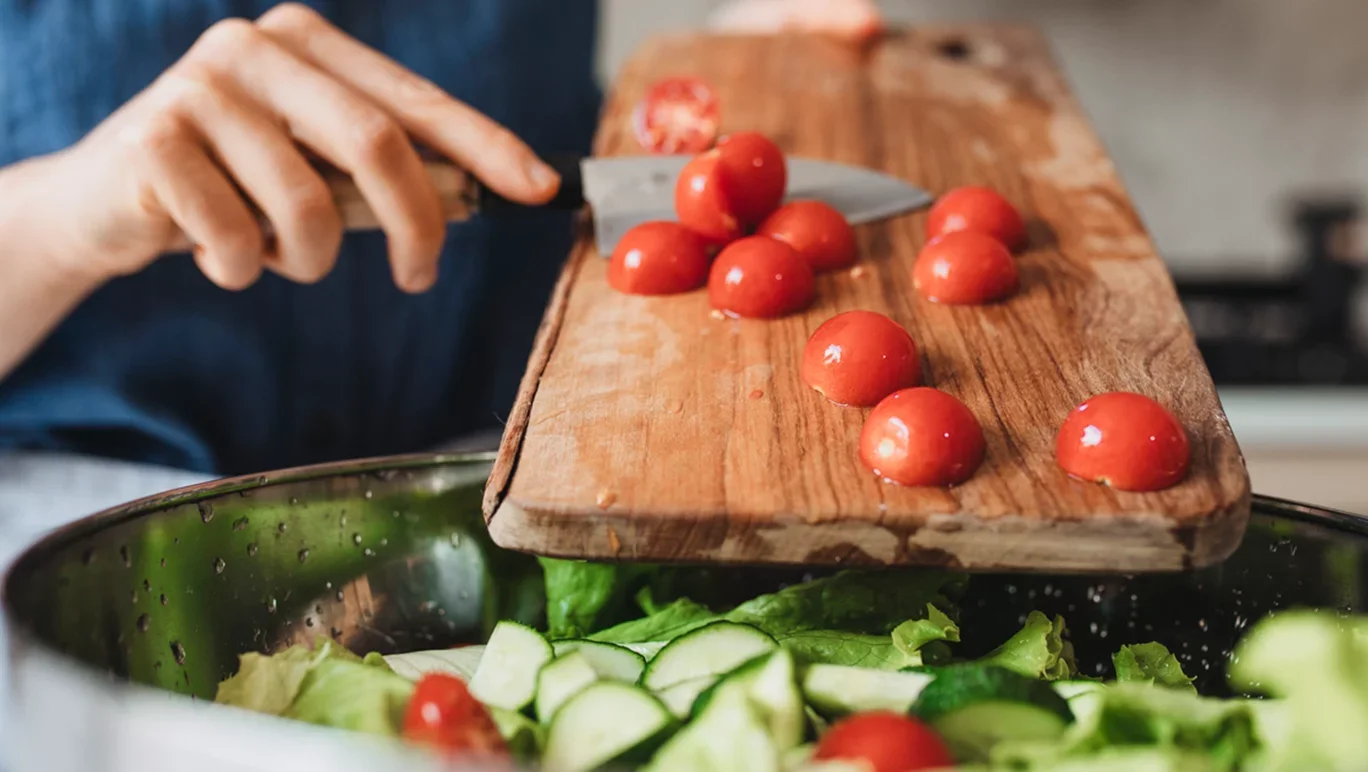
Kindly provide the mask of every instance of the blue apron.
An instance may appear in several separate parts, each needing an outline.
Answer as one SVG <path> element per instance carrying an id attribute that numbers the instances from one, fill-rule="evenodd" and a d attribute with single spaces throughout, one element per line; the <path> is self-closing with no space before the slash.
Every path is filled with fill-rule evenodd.
<path id="1" fill-rule="evenodd" d="M 450 228 L 437 287 L 422 296 L 407 296 L 392 285 L 382 235 L 371 233 L 348 236 L 334 272 L 318 285 L 298 286 L 269 274 L 247 291 L 232 294 L 212 286 L 185 255 L 163 257 L 139 275 L 112 281 L 84 302 L 20 367 L 0 383 L 0 450 L 57 450 L 165 465 L 212 474 L 244 473 L 299 464 L 423 449 L 447 438 L 496 426 L 510 405 L 555 274 L 569 247 L 570 221 L 565 213 L 537 212 L 482 220 Z M 587 150 L 600 101 L 592 69 L 596 0 L 319 0 L 311 4 L 340 27 L 425 76 L 507 126 L 543 153 Z M 206 27 L 227 16 L 255 17 L 275 3 L 266 0 L 0 0 L 0 166 L 71 145 L 182 55 Z"/>

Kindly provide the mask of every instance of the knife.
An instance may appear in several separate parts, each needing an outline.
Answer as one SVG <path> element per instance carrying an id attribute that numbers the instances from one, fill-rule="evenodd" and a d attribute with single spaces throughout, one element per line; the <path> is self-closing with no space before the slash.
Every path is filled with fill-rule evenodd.
<path id="1" fill-rule="evenodd" d="M 641 223 L 654 220 L 675 220 L 673 199 L 676 178 L 692 155 L 655 155 L 602 158 L 575 156 L 555 156 L 544 159 L 561 174 L 562 184 L 556 196 L 544 205 L 527 206 L 500 198 L 459 166 L 427 156 L 424 165 L 441 198 L 448 223 L 464 221 L 476 215 L 497 216 L 504 213 L 545 208 L 574 211 L 588 204 L 593 212 L 597 250 L 606 258 L 626 231 Z M 933 195 L 903 180 L 870 169 L 835 162 L 791 156 L 787 158 L 788 178 L 785 200 L 818 199 L 839 210 L 853 226 L 921 209 L 933 202 Z M 331 189 L 347 230 L 374 230 L 380 225 L 351 178 L 338 170 L 319 166 Z M 191 242 L 182 233 L 172 250 L 188 249 Z M 268 221 L 258 213 L 264 232 L 272 232 Z"/>

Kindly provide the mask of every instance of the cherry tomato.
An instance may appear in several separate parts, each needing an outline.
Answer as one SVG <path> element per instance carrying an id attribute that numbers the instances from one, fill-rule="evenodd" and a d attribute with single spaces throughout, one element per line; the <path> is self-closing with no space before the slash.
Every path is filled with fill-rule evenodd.
<path id="1" fill-rule="evenodd" d="M 675 196 L 675 209 L 679 222 L 713 244 L 725 244 L 741 236 L 744 225 L 734 211 L 727 176 L 721 163 L 720 151 L 716 147 L 693 158 L 684 166 L 676 183 Z"/>
<path id="2" fill-rule="evenodd" d="M 722 137 L 717 145 L 725 175 L 733 210 L 740 221 L 749 227 L 758 224 L 778 208 L 783 198 L 787 182 L 786 160 L 778 146 L 764 135 L 754 132 L 741 132 Z"/>
<path id="3" fill-rule="evenodd" d="M 755 234 L 777 239 L 790 245 L 805 258 L 817 273 L 846 267 L 856 261 L 857 251 L 854 231 L 840 212 L 826 203 L 818 201 L 794 201 L 782 206 L 771 214 L 759 226 Z"/>
<path id="4" fill-rule="evenodd" d="M 768 318 L 782 316 L 805 308 L 812 300 L 814 293 L 814 277 L 811 269 L 798 253 L 786 244 L 769 238 L 753 236 L 737 240 L 723 249 L 712 265 L 708 285 L 710 303 L 716 309 L 743 317 Z"/>
<path id="5" fill-rule="evenodd" d="M 403 727 L 403 737 L 411 741 L 436 748 L 448 753 L 470 757 L 503 758 L 508 756 L 507 746 L 485 707 L 471 695 L 463 681 L 451 675 L 443 673 L 429 673 L 419 680 L 405 712 Z"/>
<path id="6" fill-rule="evenodd" d="M 650 87 L 634 112 L 633 121 L 634 132 L 642 147 L 654 153 L 699 153 L 712 146 L 717 137 L 720 112 L 718 97 L 703 80 L 689 77 L 677 77 L 661 80 Z"/>
<path id="7" fill-rule="evenodd" d="M 850 311 L 831 318 L 818 327 L 805 346 L 801 366 L 801 375 L 804 382 L 834 403 L 861 407 L 872 406 L 896 390 L 915 386 L 920 380 L 920 361 L 917 348 L 910 334 L 896 322 L 881 314 L 868 311 Z"/>
<path id="8" fill-rule="evenodd" d="M 933 730 L 913 718 L 889 711 L 870 711 L 850 716 L 835 723 L 822 737 L 814 754 L 814 760 L 838 760 L 863 761 L 871 772 L 905 772 L 952 767 L 956 762 L 944 743 Z"/>
<path id="9" fill-rule="evenodd" d="M 1026 230 L 1021 216 L 1014 206 L 994 190 L 982 187 L 969 186 L 954 189 L 939 198 L 929 212 L 927 224 L 927 237 L 933 238 L 947 233 L 966 230 L 983 233 L 997 239 L 1011 251 L 1020 248 L 1026 242 Z"/>
<path id="10" fill-rule="evenodd" d="M 952 395 L 929 387 L 919 387 L 897 391 L 880 401 L 867 418 L 861 434 L 859 451 L 862 462 L 886 481 L 909 486 L 947 486 L 962 482 L 970 477 L 982 461 L 985 450 L 985 441 L 980 425 L 965 405 Z"/>
<path id="11" fill-rule="evenodd" d="M 980 233 L 962 231 L 947 233 L 928 242 L 919 253 L 913 268 L 913 285 L 922 295 L 931 301 L 949 304 L 983 304 L 998 300 L 1016 291 L 1019 285 L 1018 271 L 1012 255 L 999 241 Z"/>
<path id="12" fill-rule="evenodd" d="M 1085 480 L 1104 483 L 1118 489 L 1132 491 L 1154 491 L 1174 485 L 1186 476 L 1190 458 L 1189 440 L 1180 422 L 1160 404 L 1146 396 L 1127 392 L 1111 392 L 1094 396 L 1075 408 L 1065 420 L 1057 435 L 1056 454 L 1059 465 L 1069 474 Z"/>
<path id="13" fill-rule="evenodd" d="M 625 233 L 614 249 L 608 269 L 608 283 L 615 289 L 626 294 L 659 295 L 686 292 L 705 285 L 711 261 L 704 240 L 678 223 L 660 221 L 640 224 Z"/>

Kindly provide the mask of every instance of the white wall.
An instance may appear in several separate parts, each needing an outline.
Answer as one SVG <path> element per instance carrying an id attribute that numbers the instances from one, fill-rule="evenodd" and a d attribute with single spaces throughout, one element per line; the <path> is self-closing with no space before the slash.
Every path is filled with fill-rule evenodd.
<path id="1" fill-rule="evenodd" d="M 1183 272 L 1231 265 L 1275 269 L 1294 252 L 1282 207 L 1288 196 L 1315 191 L 1358 191 L 1368 183 L 1368 44 L 1368 2 L 1357 0 L 884 0 L 880 4 L 892 19 L 913 23 L 931 20 L 989 19 L 1031 22 L 1046 33 L 1114 157 L 1163 255 Z M 601 72 L 611 73 L 646 34 L 700 24 L 717 0 L 604 0 Z"/>

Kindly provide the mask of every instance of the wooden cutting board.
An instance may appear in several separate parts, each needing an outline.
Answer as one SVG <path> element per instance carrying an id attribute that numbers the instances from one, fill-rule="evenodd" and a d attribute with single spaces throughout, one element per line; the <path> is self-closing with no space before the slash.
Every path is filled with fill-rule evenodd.
<path id="1" fill-rule="evenodd" d="M 1030 247 L 1019 256 L 1023 290 L 1008 302 L 986 307 L 946 307 L 923 301 L 912 289 L 909 269 L 924 239 L 924 211 L 857 228 L 862 258 L 856 270 L 818 277 L 817 299 L 808 312 L 773 322 L 715 318 L 703 291 L 666 298 L 627 297 L 611 290 L 589 234 L 581 235 L 553 295 L 486 493 L 486 514 L 493 539 L 501 546 L 555 556 L 605 559 L 870 565 L 923 564 L 978 570 L 1132 571 L 1184 569 L 1217 562 L 1235 550 L 1247 521 L 1250 487 L 1244 464 L 1171 282 L 1110 161 L 1037 33 L 1019 28 L 966 26 L 900 31 L 863 53 L 819 38 L 683 36 L 653 39 L 625 66 L 605 110 L 596 142 L 597 155 L 641 154 L 631 132 L 631 110 L 649 83 L 665 75 L 700 75 L 720 92 L 724 132 L 759 129 L 790 153 L 873 167 L 938 193 L 962 184 L 991 185 L 1017 204 L 1030 221 Z M 960 397 L 981 421 L 987 440 L 987 458 L 971 481 L 952 489 L 900 488 L 879 482 L 857 459 L 857 441 L 866 410 L 834 407 L 800 382 L 797 369 L 806 339 L 823 320 L 848 309 L 879 310 L 908 327 L 923 353 L 925 382 Z M 1070 409 L 1094 393 L 1131 390 L 1156 397 L 1183 421 L 1191 437 L 1192 467 L 1186 482 L 1160 493 L 1126 493 L 1071 479 L 1055 465 L 1054 433 Z"/>

